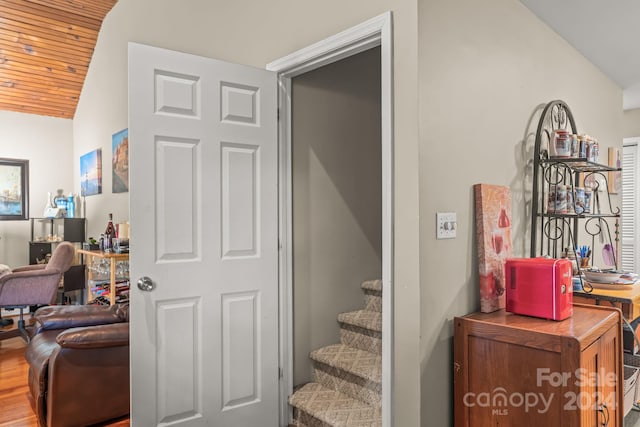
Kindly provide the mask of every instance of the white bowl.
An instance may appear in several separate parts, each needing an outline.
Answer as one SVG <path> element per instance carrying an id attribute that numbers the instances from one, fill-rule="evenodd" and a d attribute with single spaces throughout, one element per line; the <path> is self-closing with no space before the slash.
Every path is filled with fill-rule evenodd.
<path id="1" fill-rule="evenodd" d="M 587 270 L 583 270 L 584 274 L 587 281 L 592 282 L 607 284 L 608 283 L 616 283 L 622 281 L 621 277 L 624 273 L 619 271 L 605 270 L 595 271 Z"/>

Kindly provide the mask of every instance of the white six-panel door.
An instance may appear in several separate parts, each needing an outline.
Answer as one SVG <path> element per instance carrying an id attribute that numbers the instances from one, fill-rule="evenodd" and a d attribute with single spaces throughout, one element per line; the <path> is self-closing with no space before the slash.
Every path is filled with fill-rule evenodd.
<path id="1" fill-rule="evenodd" d="M 267 71 L 133 43 L 129 44 L 130 221 L 131 225 L 131 324 L 132 426 L 161 425 L 235 427 L 278 426 L 277 127 L 276 74 Z M 135 282 L 144 276 L 151 278 L 154 290 L 140 291 Z"/>

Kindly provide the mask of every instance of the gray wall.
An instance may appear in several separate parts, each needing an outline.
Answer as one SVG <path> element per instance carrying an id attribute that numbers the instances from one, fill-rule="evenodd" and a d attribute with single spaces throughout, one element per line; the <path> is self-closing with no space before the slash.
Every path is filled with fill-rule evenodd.
<path id="1" fill-rule="evenodd" d="M 525 175 L 541 105 L 555 99 L 566 100 L 574 115 L 578 130 L 597 137 L 601 143 L 605 161 L 608 146 L 622 144 L 622 94 L 621 89 L 534 15 L 518 0 L 431 0 L 419 2 L 420 247 L 421 317 L 421 425 L 437 427 L 452 425 L 452 318 L 479 310 L 479 298 L 472 186 L 478 182 L 511 186 L 514 256 L 528 256 L 528 220 L 527 207 L 531 186 Z M 435 240 L 435 214 L 439 211 L 457 211 L 458 237 L 453 240 Z"/>
<path id="2" fill-rule="evenodd" d="M 640 136 L 640 109 L 625 110 L 624 112 L 623 133 L 623 137 L 627 138 L 632 137 L 636 137 Z"/>
<path id="3" fill-rule="evenodd" d="M 336 314 L 363 308 L 363 295 L 359 285 L 363 280 L 381 278 L 381 145 L 380 122 L 380 49 L 376 48 L 352 57 L 307 73 L 294 79 L 292 83 L 293 213 L 294 347 L 294 385 L 310 382 L 312 369 L 308 355 L 310 351 L 340 341 Z"/>

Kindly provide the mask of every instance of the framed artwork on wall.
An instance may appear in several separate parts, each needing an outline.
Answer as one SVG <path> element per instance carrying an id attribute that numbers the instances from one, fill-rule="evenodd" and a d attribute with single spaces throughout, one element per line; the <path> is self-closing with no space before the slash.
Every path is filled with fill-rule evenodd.
<path id="1" fill-rule="evenodd" d="M 504 269 L 505 259 L 512 257 L 511 222 L 511 203 L 510 188 L 506 186 L 483 184 L 474 184 L 475 215 L 480 291 L 480 309 L 484 314 L 505 308 L 505 278 Z"/>
<path id="2" fill-rule="evenodd" d="M 119 193 L 128 192 L 129 188 L 129 172 L 128 149 L 128 129 L 125 129 L 116 133 L 112 137 L 112 193 Z"/>
<path id="3" fill-rule="evenodd" d="M 29 161 L 18 159 L 0 158 L 0 220 L 28 220 L 29 180 L 28 182 L 29 170 Z"/>
<path id="4" fill-rule="evenodd" d="M 102 162 L 101 149 L 96 149 L 80 157 L 80 168 L 81 190 L 81 196 L 88 196 L 102 193 Z"/>

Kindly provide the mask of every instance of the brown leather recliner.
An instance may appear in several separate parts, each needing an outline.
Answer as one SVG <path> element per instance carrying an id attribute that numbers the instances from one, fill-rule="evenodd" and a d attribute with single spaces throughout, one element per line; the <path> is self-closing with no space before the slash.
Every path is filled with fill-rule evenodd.
<path id="1" fill-rule="evenodd" d="M 53 306 L 41 308 L 36 311 L 33 335 L 25 354 L 29 367 L 28 375 L 32 406 L 41 426 L 56 427 L 67 427 L 86 426 L 123 416 L 129 413 L 130 396 L 129 379 L 129 337 L 128 306 Z"/>

